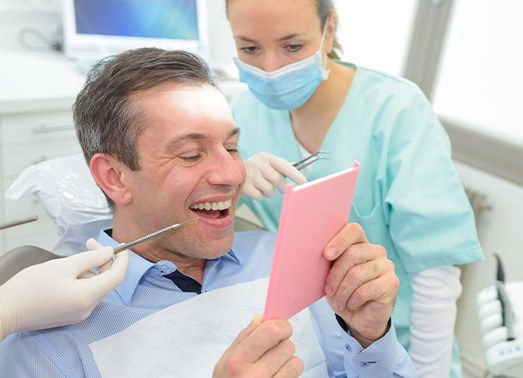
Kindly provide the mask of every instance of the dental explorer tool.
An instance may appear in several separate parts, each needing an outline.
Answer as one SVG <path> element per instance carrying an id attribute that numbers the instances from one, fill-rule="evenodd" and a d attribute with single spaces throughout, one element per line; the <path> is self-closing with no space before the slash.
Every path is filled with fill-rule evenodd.
<path id="1" fill-rule="evenodd" d="M 158 237 L 170 231 L 174 230 L 183 225 L 189 222 L 194 221 L 199 219 L 199 216 L 191 219 L 184 221 L 180 223 L 174 224 L 167 227 L 159 230 L 147 235 L 134 240 L 130 242 L 120 244 L 113 249 L 115 254 L 130 248 L 140 243 L 148 241 Z"/>

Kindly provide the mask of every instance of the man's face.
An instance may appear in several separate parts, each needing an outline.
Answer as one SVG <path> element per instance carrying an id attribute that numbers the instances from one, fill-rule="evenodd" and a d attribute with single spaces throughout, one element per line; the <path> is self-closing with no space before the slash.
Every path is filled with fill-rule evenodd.
<path id="1" fill-rule="evenodd" d="M 137 139 L 136 147 L 141 171 L 129 172 L 129 187 L 132 192 L 131 212 L 137 227 L 135 236 L 141 236 L 161 228 L 199 216 L 198 220 L 185 225 L 155 242 L 153 256 L 146 256 L 152 259 L 200 258 L 209 259 L 223 255 L 231 248 L 233 235 L 234 215 L 246 174 L 245 168 L 237 150 L 239 131 L 234 122 L 226 98 L 213 86 L 194 87 L 174 84 L 166 84 L 133 95 L 131 100 L 145 116 L 144 129 Z"/>

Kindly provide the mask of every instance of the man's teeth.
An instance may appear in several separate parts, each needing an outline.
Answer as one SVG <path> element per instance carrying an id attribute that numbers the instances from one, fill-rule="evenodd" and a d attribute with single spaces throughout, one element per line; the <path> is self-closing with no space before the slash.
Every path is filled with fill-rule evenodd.
<path id="1" fill-rule="evenodd" d="M 232 200 L 226 200 L 228 201 L 220 202 L 208 202 L 195 204 L 189 207 L 192 209 L 197 210 L 224 210 L 230 208 L 232 203 Z"/>

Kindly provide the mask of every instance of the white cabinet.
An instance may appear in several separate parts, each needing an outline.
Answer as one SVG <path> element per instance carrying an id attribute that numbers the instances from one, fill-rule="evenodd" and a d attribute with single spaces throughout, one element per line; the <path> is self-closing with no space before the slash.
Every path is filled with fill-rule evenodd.
<path id="1" fill-rule="evenodd" d="M 0 223 L 8 222 L 27 218 L 38 215 L 37 221 L 17 226 L 0 231 L 0 254 L 18 246 L 31 244 L 50 250 L 58 238 L 54 225 L 36 199 L 29 198 L 20 200 L 12 200 L 5 197 L 4 193 L 24 169 L 35 163 L 52 158 L 78 153 L 81 149 L 77 141 L 72 119 L 72 104 L 83 83 L 84 79 L 71 63 L 63 60 L 60 56 L 52 55 L 15 54 L 0 51 Z"/>

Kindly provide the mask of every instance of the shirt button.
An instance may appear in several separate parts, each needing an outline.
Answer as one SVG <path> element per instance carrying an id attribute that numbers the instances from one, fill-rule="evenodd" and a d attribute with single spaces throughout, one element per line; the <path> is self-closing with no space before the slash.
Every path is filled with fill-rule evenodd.
<path id="1" fill-rule="evenodd" d="M 367 367 L 368 365 L 368 363 L 366 362 L 361 362 L 360 365 L 362 367 Z"/>
<path id="2" fill-rule="evenodd" d="M 345 344 L 344 346 L 347 351 L 351 351 L 351 348 L 349 344 Z"/>

